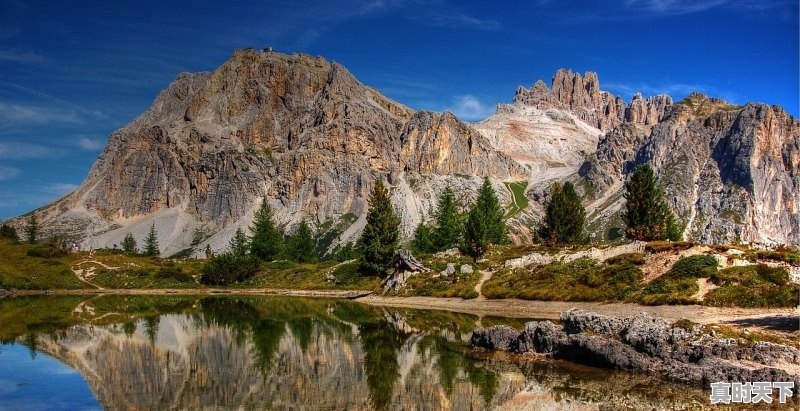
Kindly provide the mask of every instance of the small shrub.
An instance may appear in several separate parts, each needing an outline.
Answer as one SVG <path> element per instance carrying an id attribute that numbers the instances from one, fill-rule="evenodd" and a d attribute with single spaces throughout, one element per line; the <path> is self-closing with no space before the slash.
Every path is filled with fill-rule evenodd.
<path id="1" fill-rule="evenodd" d="M 203 268 L 200 282 L 207 285 L 228 285 L 246 280 L 256 274 L 260 267 L 259 261 L 254 257 L 249 255 L 243 256 L 239 256 L 229 253 L 224 253 L 213 258 Z"/>
<path id="2" fill-rule="evenodd" d="M 160 279 L 172 279 L 181 282 L 193 282 L 194 280 L 190 274 L 184 273 L 180 267 L 175 268 L 171 267 L 162 267 L 156 272 L 155 276 Z"/>
<path id="3" fill-rule="evenodd" d="M 58 248 L 47 245 L 42 245 L 29 248 L 26 255 L 30 257 L 47 258 L 54 258 L 66 255 L 66 253 Z"/>

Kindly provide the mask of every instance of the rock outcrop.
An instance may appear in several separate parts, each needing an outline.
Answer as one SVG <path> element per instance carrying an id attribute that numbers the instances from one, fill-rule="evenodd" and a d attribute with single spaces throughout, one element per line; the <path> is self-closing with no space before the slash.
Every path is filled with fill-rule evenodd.
<path id="1" fill-rule="evenodd" d="M 527 323 L 521 332 L 507 326 L 496 326 L 476 329 L 470 340 L 475 348 L 520 353 L 536 353 L 593 366 L 654 375 L 672 381 L 696 385 L 707 385 L 711 382 L 724 381 L 789 381 L 800 382 L 800 375 L 792 371 L 800 361 L 800 350 L 796 347 L 765 342 L 752 343 L 748 341 L 722 338 L 706 333 L 698 326 L 684 328 L 669 321 L 644 314 L 625 318 L 612 317 L 579 310 L 571 310 L 561 314 L 561 325 L 556 325 L 548 321 Z"/>

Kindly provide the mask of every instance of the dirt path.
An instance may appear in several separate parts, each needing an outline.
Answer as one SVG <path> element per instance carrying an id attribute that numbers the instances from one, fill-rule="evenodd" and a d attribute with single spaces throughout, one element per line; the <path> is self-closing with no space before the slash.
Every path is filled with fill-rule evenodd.
<path id="1" fill-rule="evenodd" d="M 697 283 L 699 288 L 698 292 L 694 294 L 691 298 L 693 298 L 699 301 L 703 301 L 706 294 L 714 289 L 720 287 L 712 283 L 711 283 L 709 278 L 698 278 Z"/>
<path id="2" fill-rule="evenodd" d="M 493 274 L 493 271 L 481 271 L 481 277 L 479 281 L 476 285 L 474 289 L 478 294 L 477 300 L 478 299 L 483 300 L 487 299 L 485 297 L 482 293 L 482 288 L 483 284 L 491 278 Z"/>
<path id="3" fill-rule="evenodd" d="M 558 319 L 561 312 L 574 308 L 588 310 L 607 315 L 620 316 L 631 316 L 643 312 L 656 316 L 675 320 L 687 318 L 702 324 L 714 324 L 730 322 L 757 322 L 761 320 L 766 323 L 772 321 L 776 322 L 797 321 L 798 310 L 790 308 L 778 309 L 753 309 L 709 307 L 697 305 L 665 306 L 645 306 L 633 304 L 618 303 L 540 301 L 532 301 L 513 299 L 494 300 L 486 299 L 478 299 L 466 300 L 455 298 L 418 297 L 390 297 L 370 295 L 355 300 L 370 305 L 426 309 L 434 309 L 465 313 L 483 316 L 487 315 L 514 318 L 549 319 Z"/>

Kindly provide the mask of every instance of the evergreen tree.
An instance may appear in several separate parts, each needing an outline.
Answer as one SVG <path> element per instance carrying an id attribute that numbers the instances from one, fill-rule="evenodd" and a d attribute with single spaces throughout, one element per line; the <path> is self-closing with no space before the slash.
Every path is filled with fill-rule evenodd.
<path id="1" fill-rule="evenodd" d="M 462 243 L 462 251 L 476 260 L 485 253 L 490 244 L 501 244 L 508 241 L 503 209 L 500 207 L 498 198 L 488 178 L 485 178 L 483 184 L 479 190 L 476 202 L 469 212 L 464 228 L 464 237 Z"/>
<path id="2" fill-rule="evenodd" d="M 131 255 L 131 254 L 135 254 L 138 252 L 137 245 L 136 241 L 131 233 L 128 233 L 124 238 L 122 242 L 122 246 L 124 253 Z"/>
<path id="3" fill-rule="evenodd" d="M 483 215 L 477 207 L 473 206 L 470 210 L 466 221 L 464 225 L 464 232 L 461 247 L 461 251 L 465 254 L 473 258 L 474 262 L 487 251 L 489 243 L 488 227 Z"/>
<path id="4" fill-rule="evenodd" d="M 25 232 L 27 236 L 27 242 L 30 244 L 34 244 L 38 241 L 39 228 L 38 221 L 36 217 L 35 213 L 32 213 L 29 218 L 25 227 Z"/>
<path id="5" fill-rule="evenodd" d="M 237 228 L 235 235 L 231 239 L 229 243 L 229 247 L 230 251 L 233 255 L 237 257 L 241 257 L 246 256 L 250 248 L 250 245 L 247 237 L 241 229 L 242 228 Z"/>
<path id="6" fill-rule="evenodd" d="M 412 244 L 414 250 L 421 253 L 428 253 L 437 251 L 437 247 L 435 246 L 431 229 L 424 221 L 421 221 L 415 229 Z"/>
<path id="7" fill-rule="evenodd" d="M 145 243 L 144 254 L 145 256 L 156 257 L 160 256 L 159 244 L 156 233 L 155 228 L 153 223 L 147 237 L 146 236 Z"/>
<path id="8" fill-rule="evenodd" d="M 4 238 L 9 239 L 14 241 L 18 241 L 19 239 L 17 232 L 15 228 L 7 224 L 3 224 L 0 228 L 0 238 Z"/>
<path id="9" fill-rule="evenodd" d="M 271 261 L 276 259 L 282 254 L 284 246 L 283 235 L 277 227 L 274 221 L 271 208 L 265 199 L 261 203 L 260 208 L 256 211 L 251 229 L 251 239 L 250 248 L 251 254 L 263 261 Z"/>
<path id="10" fill-rule="evenodd" d="M 580 199 L 571 182 L 566 182 L 563 186 L 557 182 L 553 184 L 550 191 L 551 196 L 546 208 L 546 213 L 539 229 L 539 236 L 542 240 L 552 244 L 563 243 L 576 243 L 582 241 L 583 229 L 586 215 L 585 210 L 581 203 Z"/>
<path id="11" fill-rule="evenodd" d="M 352 243 L 348 243 L 342 246 L 339 246 L 333 251 L 332 255 L 332 259 L 335 261 L 342 262 L 358 258 L 358 254 L 357 250 Z"/>
<path id="12" fill-rule="evenodd" d="M 658 179 L 650 166 L 646 165 L 639 165 L 634 170 L 629 180 L 625 184 L 626 191 L 624 195 L 626 202 L 626 210 L 623 216 L 627 225 L 626 235 L 637 240 L 648 241 L 668 238 L 670 236 L 676 239 L 681 237 L 673 215 L 663 197 L 663 193 L 660 189 Z"/>
<path id="13" fill-rule="evenodd" d="M 435 214 L 436 226 L 432 239 L 436 250 L 445 250 L 458 245 L 459 238 L 462 228 L 457 209 L 455 195 L 452 189 L 448 186 L 444 191 L 438 202 L 437 209 Z"/>
<path id="14" fill-rule="evenodd" d="M 377 181 L 369 198 L 369 208 L 367 216 L 367 222 L 358 244 L 361 256 L 360 261 L 360 266 L 363 272 L 384 276 L 387 269 L 392 266 L 395 252 L 398 247 L 400 219 L 394 213 L 388 191 L 382 181 Z"/>
<path id="15" fill-rule="evenodd" d="M 316 243 L 314 239 L 310 228 L 305 220 L 302 220 L 297 230 L 289 239 L 287 245 L 287 254 L 288 258 L 294 261 L 302 263 L 315 261 L 317 252 L 316 247 Z"/>

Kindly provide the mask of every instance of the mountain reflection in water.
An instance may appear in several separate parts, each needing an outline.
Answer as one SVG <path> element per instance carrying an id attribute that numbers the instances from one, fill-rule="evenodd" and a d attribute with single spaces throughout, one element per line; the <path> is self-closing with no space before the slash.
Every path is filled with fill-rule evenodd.
<path id="1" fill-rule="evenodd" d="M 279 409 L 294 408 L 317 409 L 557 409 L 640 408 L 696 408 L 707 404 L 707 395 L 700 390 L 656 382 L 637 375 L 610 372 L 550 361 L 526 359 L 504 355 L 472 352 L 467 341 L 476 324 L 508 323 L 521 327 L 521 320 L 492 319 L 446 312 L 373 307 L 345 300 L 288 297 L 128 296 L 52 296 L 48 297 L 20 297 L 0 300 L 0 341 L 15 343 L 57 359 L 80 373 L 103 408 L 149 410 L 178 409 Z M 31 408 L 48 402 L 48 398 L 30 398 Z"/>

